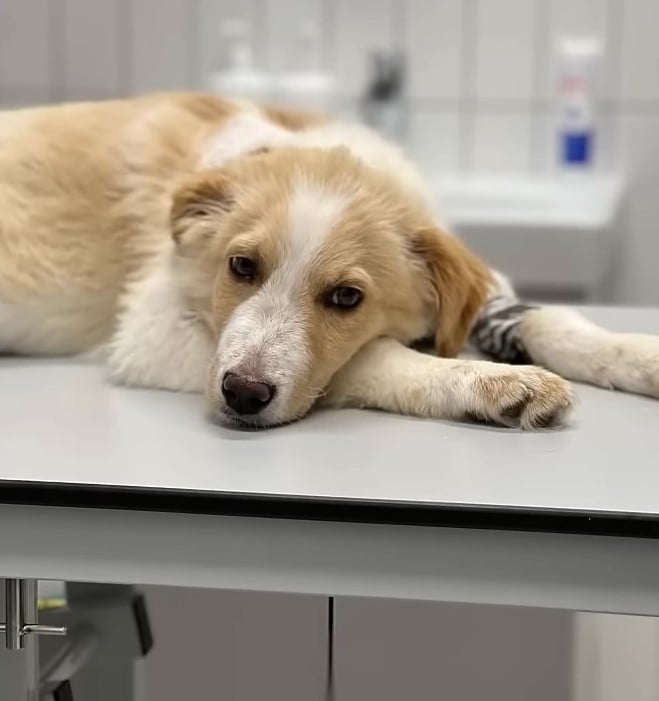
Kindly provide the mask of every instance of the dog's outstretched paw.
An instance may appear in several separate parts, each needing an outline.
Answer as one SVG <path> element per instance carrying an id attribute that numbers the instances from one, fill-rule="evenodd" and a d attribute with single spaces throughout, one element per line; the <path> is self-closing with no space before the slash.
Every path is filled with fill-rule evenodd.
<path id="1" fill-rule="evenodd" d="M 557 427 L 565 424 L 574 405 L 574 395 L 569 382 L 558 376 L 543 369 L 532 366 L 499 366 L 501 371 L 476 376 L 473 381 L 474 406 L 466 411 L 467 419 L 484 421 L 502 426 L 530 430 Z"/>

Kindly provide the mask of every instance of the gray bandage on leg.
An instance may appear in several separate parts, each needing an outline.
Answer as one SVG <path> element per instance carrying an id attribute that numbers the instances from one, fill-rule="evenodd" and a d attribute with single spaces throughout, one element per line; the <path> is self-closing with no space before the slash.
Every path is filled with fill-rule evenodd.
<path id="1" fill-rule="evenodd" d="M 474 348 L 495 360 L 515 364 L 531 364 L 531 359 L 522 341 L 520 330 L 520 324 L 523 316 L 527 311 L 537 308 L 522 303 L 513 296 L 505 295 L 498 295 L 491 298 L 483 307 L 471 331 L 469 341 Z"/>

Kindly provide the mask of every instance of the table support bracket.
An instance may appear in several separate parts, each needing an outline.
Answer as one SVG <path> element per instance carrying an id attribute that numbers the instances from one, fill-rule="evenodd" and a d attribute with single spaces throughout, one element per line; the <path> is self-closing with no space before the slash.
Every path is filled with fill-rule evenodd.
<path id="1" fill-rule="evenodd" d="M 47 635 L 64 636 L 67 632 L 66 627 L 58 627 L 38 624 L 35 613 L 37 609 L 37 588 L 35 580 L 27 579 L 5 579 L 5 622 L 0 624 L 0 632 L 5 634 L 5 645 L 8 650 L 16 651 L 24 648 L 26 635 Z"/>

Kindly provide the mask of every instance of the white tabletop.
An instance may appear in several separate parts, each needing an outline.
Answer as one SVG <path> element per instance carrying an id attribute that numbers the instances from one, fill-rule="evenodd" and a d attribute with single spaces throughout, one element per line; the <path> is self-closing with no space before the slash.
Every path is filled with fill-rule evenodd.
<path id="1" fill-rule="evenodd" d="M 71 490 L 101 484 L 112 491 L 115 506 L 136 508 L 135 495 L 153 491 L 204 493 L 205 501 L 198 509 L 205 512 L 214 495 L 313 503 L 335 500 L 354 505 L 404 505 L 428 510 L 477 507 L 492 511 L 555 514 L 616 514 L 625 519 L 640 514 L 653 520 L 659 513 L 659 401 L 586 387 L 578 387 L 580 402 L 573 425 L 561 431 L 526 433 L 351 410 L 319 412 L 293 425 L 258 433 L 219 427 L 204 419 L 202 400 L 199 396 L 111 387 L 104 381 L 102 367 L 73 360 L 0 359 L 0 502 L 8 500 L 3 495 L 10 482 L 28 485 L 64 485 Z M 591 309 L 588 316 L 617 329 L 659 333 L 659 310 L 619 310 Z"/>

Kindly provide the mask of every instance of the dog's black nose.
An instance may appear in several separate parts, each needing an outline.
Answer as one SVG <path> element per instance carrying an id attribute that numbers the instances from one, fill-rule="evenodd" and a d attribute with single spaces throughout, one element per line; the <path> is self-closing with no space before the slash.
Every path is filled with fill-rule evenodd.
<path id="1" fill-rule="evenodd" d="M 252 381 L 232 372 L 227 372 L 224 376 L 222 383 L 222 393 L 228 406 L 239 415 L 254 415 L 258 413 L 268 405 L 274 396 L 275 390 L 274 386 L 261 382 Z"/>

